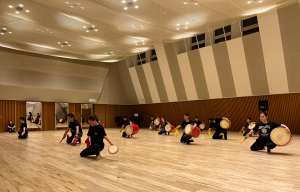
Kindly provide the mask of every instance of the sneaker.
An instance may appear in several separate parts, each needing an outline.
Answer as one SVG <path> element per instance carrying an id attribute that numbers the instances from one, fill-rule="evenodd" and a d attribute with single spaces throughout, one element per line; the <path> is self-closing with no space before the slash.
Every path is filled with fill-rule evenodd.
<path id="1" fill-rule="evenodd" d="M 194 142 L 194 140 L 192 139 L 190 139 L 190 142 Z"/>
<path id="2" fill-rule="evenodd" d="M 269 153 L 271 153 L 271 149 L 268 148 L 267 151 Z"/>
<path id="3" fill-rule="evenodd" d="M 224 139 L 227 140 L 227 134 L 224 134 Z"/>
<path id="4" fill-rule="evenodd" d="M 190 141 L 189 141 L 187 142 L 186 143 L 186 144 L 190 144 Z"/>

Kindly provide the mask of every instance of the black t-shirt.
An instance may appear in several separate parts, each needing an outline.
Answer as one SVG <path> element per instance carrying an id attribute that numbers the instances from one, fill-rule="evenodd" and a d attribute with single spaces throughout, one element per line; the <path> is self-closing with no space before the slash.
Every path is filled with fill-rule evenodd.
<path id="1" fill-rule="evenodd" d="M 73 122 L 71 122 L 70 121 L 69 128 L 72 128 L 70 129 L 76 131 L 76 127 L 79 126 L 79 132 L 82 133 L 82 129 L 79 122 L 78 122 L 75 118 Z"/>
<path id="2" fill-rule="evenodd" d="M 224 119 L 220 118 L 216 118 L 218 119 L 215 119 L 215 123 L 213 122 L 211 122 L 209 127 L 212 128 L 216 128 L 218 130 L 222 130 L 224 129 L 220 126 L 220 122 Z"/>
<path id="3" fill-rule="evenodd" d="M 90 126 L 89 129 L 88 133 L 87 135 L 91 137 L 91 143 L 92 145 L 96 143 L 98 143 L 104 145 L 104 141 L 103 143 L 104 136 L 106 136 L 107 135 L 105 131 L 103 126 L 99 124 L 99 125 L 92 127 L 94 126 Z"/>
<path id="4" fill-rule="evenodd" d="M 247 129 L 248 129 L 249 125 L 249 123 L 247 122 L 244 127 Z"/>
<path id="5" fill-rule="evenodd" d="M 198 129 L 201 123 L 202 125 L 202 121 L 198 120 L 199 121 L 194 121 L 195 124 L 196 122 Z"/>
<path id="6" fill-rule="evenodd" d="M 168 123 L 165 119 L 164 123 L 162 120 L 160 127 L 161 125 L 161 127 L 164 131 L 166 125 L 168 125 Z"/>
<path id="7" fill-rule="evenodd" d="M 154 123 L 155 119 L 153 119 L 152 121 L 151 119 L 150 125 L 152 122 L 152 125 L 156 125 Z"/>
<path id="8" fill-rule="evenodd" d="M 10 125 L 9 123 L 8 126 L 10 128 L 12 128 L 16 125 L 12 124 Z"/>
<path id="9" fill-rule="evenodd" d="M 187 123 L 187 121 L 183 121 L 181 124 L 181 127 L 184 128 L 186 127 L 186 125 L 190 124 L 194 125 L 194 122 L 189 120 Z"/>
<path id="10" fill-rule="evenodd" d="M 130 125 L 130 121 L 128 120 L 123 120 L 124 129 L 127 125 Z"/>
<path id="11" fill-rule="evenodd" d="M 23 129 L 25 126 L 25 132 L 28 132 L 27 128 L 27 124 L 26 123 L 22 123 L 20 126 L 20 131 L 23 132 L 24 131 Z"/>
<path id="12" fill-rule="evenodd" d="M 271 139 L 270 138 L 270 134 L 272 130 L 280 126 L 282 124 L 275 123 L 277 122 L 270 121 L 265 124 L 261 122 L 256 124 L 255 128 L 252 130 L 255 132 L 259 131 L 259 137 L 263 138 L 267 140 Z"/>

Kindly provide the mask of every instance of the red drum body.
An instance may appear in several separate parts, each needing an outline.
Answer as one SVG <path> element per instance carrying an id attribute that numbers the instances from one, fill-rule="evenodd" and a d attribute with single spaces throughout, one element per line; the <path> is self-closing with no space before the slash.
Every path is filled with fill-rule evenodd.
<path id="1" fill-rule="evenodd" d="M 198 127 L 192 128 L 194 127 L 190 124 L 188 124 L 185 128 L 185 134 L 191 137 L 197 138 L 200 134 L 200 129 Z"/>
<path id="2" fill-rule="evenodd" d="M 171 125 L 166 125 L 165 128 L 166 131 L 169 132 L 173 132 L 175 128 L 173 125 L 169 126 Z"/>
<path id="3" fill-rule="evenodd" d="M 125 128 L 125 133 L 128 135 L 134 135 L 138 133 L 139 131 L 139 127 L 135 124 L 131 125 L 133 126 L 127 125 Z"/>

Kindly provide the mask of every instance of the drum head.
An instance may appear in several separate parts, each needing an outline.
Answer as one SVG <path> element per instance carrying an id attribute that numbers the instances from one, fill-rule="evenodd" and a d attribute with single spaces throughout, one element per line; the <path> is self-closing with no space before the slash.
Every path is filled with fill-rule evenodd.
<path id="1" fill-rule="evenodd" d="M 166 125 L 165 128 L 166 131 L 169 132 L 170 132 L 172 128 L 171 127 L 170 125 Z"/>
<path id="2" fill-rule="evenodd" d="M 205 124 L 200 124 L 199 127 L 200 129 L 204 129 L 205 128 Z"/>
<path id="3" fill-rule="evenodd" d="M 157 125 L 159 125 L 160 121 L 158 118 L 154 120 L 154 124 Z"/>
<path id="4" fill-rule="evenodd" d="M 111 154 L 116 154 L 118 151 L 119 150 L 118 146 L 114 145 L 112 145 L 108 148 L 108 152 Z"/>
<path id="5" fill-rule="evenodd" d="M 256 125 L 255 123 L 251 123 L 248 127 L 249 129 L 253 129 Z"/>
<path id="6" fill-rule="evenodd" d="M 280 146 L 284 146 L 288 144 L 289 144 L 289 143 L 291 139 L 291 134 L 287 132 L 285 128 L 280 127 L 276 127 L 278 128 L 273 129 L 270 135 L 272 142 L 273 142 L 277 145 Z"/>
<path id="7" fill-rule="evenodd" d="M 220 126 L 224 129 L 228 129 L 230 127 L 230 123 L 226 120 L 225 119 L 220 122 Z"/>
<path id="8" fill-rule="evenodd" d="M 125 132 L 127 135 L 131 135 L 133 133 L 133 129 L 132 126 L 128 125 L 125 127 Z"/>
<path id="9" fill-rule="evenodd" d="M 187 126 L 186 124 L 185 130 L 185 134 L 188 135 L 192 133 L 193 129 L 193 125 L 189 124 Z"/>

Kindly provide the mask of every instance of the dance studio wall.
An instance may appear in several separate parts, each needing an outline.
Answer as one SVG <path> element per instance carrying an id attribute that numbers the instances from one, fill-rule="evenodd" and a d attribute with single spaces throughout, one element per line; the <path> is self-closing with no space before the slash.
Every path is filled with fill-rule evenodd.
<path id="1" fill-rule="evenodd" d="M 42 55 L 13 50 L 6 48 L 0 48 L 0 99 L 5 100 L 41 101 L 60 102 L 73 102 L 80 103 L 87 102 L 91 99 L 98 99 L 102 90 L 104 82 L 109 71 L 110 64 L 97 62 L 66 59 Z"/>
<path id="2" fill-rule="evenodd" d="M 296 39 L 300 39 L 300 9 L 299 2 L 288 6 L 268 11 L 257 15 L 258 20 L 259 32 L 244 36 L 238 35 L 232 35 L 232 39 L 212 45 L 208 42 L 214 42 L 213 35 L 206 34 L 206 39 L 211 40 L 205 42 L 206 47 L 194 50 L 190 50 L 190 46 L 185 42 L 189 42 L 190 38 L 167 44 L 155 44 L 154 46 L 158 60 L 144 64 L 138 65 L 133 60 L 138 56 L 130 57 L 118 63 L 118 70 L 125 90 L 125 95 L 129 104 L 144 104 L 199 100 L 252 96 L 267 95 L 290 93 L 300 93 L 300 87 L 299 79 L 300 69 L 300 56 L 299 52 L 300 46 L 300 42 Z"/>
<path id="3" fill-rule="evenodd" d="M 269 100 L 269 111 L 267 112 L 269 116 L 269 121 L 274 121 L 288 126 L 293 133 L 300 134 L 300 94 L 297 93 L 293 94 L 286 94 L 274 95 L 258 96 L 234 98 L 218 99 L 191 101 L 178 102 L 154 104 L 130 105 L 130 115 L 137 113 L 141 116 L 144 116 L 144 120 L 141 124 L 141 127 L 149 127 L 151 115 L 162 117 L 165 116 L 167 120 L 174 125 L 179 125 L 183 120 L 183 113 L 188 112 L 192 121 L 196 115 L 200 120 L 205 122 L 207 130 L 209 125 L 208 118 L 211 116 L 216 118 L 223 117 L 228 117 L 232 122 L 232 127 L 228 130 L 233 131 L 238 131 L 245 125 L 247 117 L 251 117 L 255 122 L 259 122 L 259 111 L 258 104 L 260 100 Z"/>
<path id="4" fill-rule="evenodd" d="M 20 125 L 19 118 L 22 117 L 26 117 L 26 102 L 24 101 L 10 101 L 4 100 L 6 101 L 0 100 L 0 132 L 6 132 L 7 130 L 7 126 L 9 122 L 11 119 L 16 126 L 16 129 L 17 131 Z"/>

